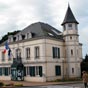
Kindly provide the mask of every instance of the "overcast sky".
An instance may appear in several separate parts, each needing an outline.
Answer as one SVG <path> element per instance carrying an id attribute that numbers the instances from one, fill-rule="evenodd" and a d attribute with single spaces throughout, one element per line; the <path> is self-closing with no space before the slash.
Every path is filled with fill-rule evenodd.
<path id="1" fill-rule="evenodd" d="M 0 38 L 5 34 L 8 32 L 11 32 L 17 30 L 21 30 L 27 26 L 33 23 L 41 21 L 39 22 L 42 22 L 47 23 L 51 25 L 61 31 L 63 31 L 61 24 L 63 20 L 68 6 L 68 1 L 75 17 L 79 23 L 79 34 L 80 42 L 83 43 L 83 58 L 88 52 L 88 0 L 0 0 Z"/>

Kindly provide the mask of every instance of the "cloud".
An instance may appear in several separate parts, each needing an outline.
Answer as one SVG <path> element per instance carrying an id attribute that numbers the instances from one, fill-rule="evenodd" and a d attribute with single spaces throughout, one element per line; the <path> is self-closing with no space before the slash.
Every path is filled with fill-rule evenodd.
<path id="1" fill-rule="evenodd" d="M 21 30 L 27 26 L 35 22 L 41 21 L 49 24 L 53 26 L 59 30 L 61 31 L 63 30 L 61 24 L 62 23 L 68 6 L 68 2 L 69 2 L 72 10 L 74 14 L 74 15 L 79 23 L 81 24 L 79 24 L 79 28 L 78 31 L 79 29 L 80 40 L 83 44 L 83 48 L 84 56 L 86 52 L 84 52 L 85 50 L 84 48 L 86 43 L 87 46 L 87 41 L 88 35 L 87 37 L 88 29 L 87 31 L 88 27 L 87 25 L 88 21 L 88 13 L 87 8 L 88 10 L 87 3 L 88 5 L 88 0 L 81 0 L 83 1 L 77 0 L 0 0 L 0 35 L 2 36 L 8 32 L 10 31 Z"/>

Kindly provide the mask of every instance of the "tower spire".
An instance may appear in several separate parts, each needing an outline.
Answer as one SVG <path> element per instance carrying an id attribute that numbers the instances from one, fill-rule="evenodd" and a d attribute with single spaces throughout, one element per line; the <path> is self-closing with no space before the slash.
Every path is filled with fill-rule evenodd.
<path id="1" fill-rule="evenodd" d="M 79 24 L 75 18 L 71 9 L 69 4 L 68 2 L 68 7 L 64 20 L 62 24 L 63 25 L 66 23 L 75 23 Z"/>
<path id="2" fill-rule="evenodd" d="M 70 7 L 69 1 L 68 3 L 68 7 Z"/>

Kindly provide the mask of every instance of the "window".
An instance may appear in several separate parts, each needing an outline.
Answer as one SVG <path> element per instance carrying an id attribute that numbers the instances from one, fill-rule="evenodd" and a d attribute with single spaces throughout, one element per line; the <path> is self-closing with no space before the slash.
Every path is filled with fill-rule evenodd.
<path id="1" fill-rule="evenodd" d="M 32 66 L 30 67 L 29 68 L 30 72 L 30 76 L 35 76 L 35 68 L 36 67 Z"/>
<path id="2" fill-rule="evenodd" d="M 3 69 L 3 73 L 6 77 L 7 75 L 8 77 L 9 73 L 8 67 L 4 67 Z"/>
<path id="3" fill-rule="evenodd" d="M 71 55 L 73 55 L 73 50 L 71 48 Z"/>
<path id="4" fill-rule="evenodd" d="M 72 68 L 72 74 L 74 74 L 74 68 Z"/>
<path id="5" fill-rule="evenodd" d="M 78 30 L 77 25 L 76 23 L 75 25 L 75 29 Z"/>
<path id="6" fill-rule="evenodd" d="M 0 77 L 2 74 L 2 68 L 0 66 Z"/>
<path id="7" fill-rule="evenodd" d="M 18 49 L 16 49 L 16 58 L 19 57 L 21 57 L 21 51 L 18 47 Z"/>
<path id="8" fill-rule="evenodd" d="M 56 76 L 60 76 L 61 74 L 61 66 L 55 66 L 55 72 Z"/>
<path id="9" fill-rule="evenodd" d="M 27 33 L 27 40 L 29 37 L 29 33 Z"/>
<path id="10" fill-rule="evenodd" d="M 68 24 L 68 27 L 72 27 L 72 24 Z"/>
<path id="11" fill-rule="evenodd" d="M 18 36 L 18 41 L 19 39 L 19 34 Z"/>
<path id="12" fill-rule="evenodd" d="M 30 48 L 26 48 L 26 57 L 27 59 L 30 58 Z"/>
<path id="13" fill-rule="evenodd" d="M 38 76 L 42 77 L 42 66 L 32 66 L 28 68 L 30 69 L 29 70 L 30 76 Z"/>
<path id="14" fill-rule="evenodd" d="M 79 57 L 79 53 L 77 49 L 77 54 Z"/>
<path id="15" fill-rule="evenodd" d="M 72 24 L 68 24 L 68 29 L 71 30 L 72 28 Z"/>
<path id="16" fill-rule="evenodd" d="M 72 40 L 72 36 L 70 36 L 71 41 Z"/>
<path id="17" fill-rule="evenodd" d="M 52 49 L 53 54 L 53 58 L 60 58 L 60 48 L 54 47 Z"/>
<path id="18" fill-rule="evenodd" d="M 29 75 L 29 68 L 30 67 L 26 66 L 24 68 L 24 76 Z"/>
<path id="19" fill-rule="evenodd" d="M 39 54 L 40 52 L 39 51 L 39 47 L 35 47 L 35 58 L 39 58 Z"/>
<path id="20" fill-rule="evenodd" d="M 42 66 L 36 66 L 36 75 L 40 75 L 38 76 L 42 77 Z"/>
<path id="21" fill-rule="evenodd" d="M 2 61 L 5 61 L 5 53 L 2 52 Z"/>

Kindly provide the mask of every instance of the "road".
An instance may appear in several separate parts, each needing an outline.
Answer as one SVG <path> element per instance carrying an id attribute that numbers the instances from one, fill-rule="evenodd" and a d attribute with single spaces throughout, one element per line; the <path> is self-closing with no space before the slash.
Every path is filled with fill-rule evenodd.
<path id="1" fill-rule="evenodd" d="M 84 85 L 80 83 L 78 84 L 71 84 L 59 85 L 54 85 L 42 86 L 29 87 L 16 87 L 19 88 L 84 88 Z"/>

